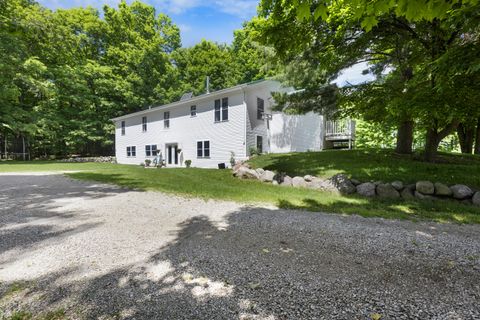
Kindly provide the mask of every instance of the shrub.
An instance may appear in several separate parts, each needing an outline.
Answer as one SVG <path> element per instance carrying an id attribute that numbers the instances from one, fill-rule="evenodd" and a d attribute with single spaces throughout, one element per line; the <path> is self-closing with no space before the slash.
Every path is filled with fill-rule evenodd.
<path id="1" fill-rule="evenodd" d="M 149 167 L 151 163 L 151 160 L 150 159 L 146 159 L 145 162 L 145 166 Z"/>
<path id="2" fill-rule="evenodd" d="M 235 154 L 232 150 L 230 153 L 231 153 L 230 162 L 232 168 L 233 168 L 236 162 L 235 158 Z"/>
<path id="3" fill-rule="evenodd" d="M 190 168 L 192 161 L 190 160 L 185 160 L 184 162 L 187 168 Z"/>
<path id="4" fill-rule="evenodd" d="M 258 155 L 260 154 L 257 148 L 252 146 L 252 147 L 249 148 L 249 152 L 251 156 Z"/>

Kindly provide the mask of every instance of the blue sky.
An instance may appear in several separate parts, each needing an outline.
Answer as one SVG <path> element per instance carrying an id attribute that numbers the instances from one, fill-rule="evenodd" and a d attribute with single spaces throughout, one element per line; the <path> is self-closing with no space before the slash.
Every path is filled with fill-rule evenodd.
<path id="1" fill-rule="evenodd" d="M 179 26 L 181 33 L 182 45 L 187 47 L 195 44 L 204 39 L 210 40 L 221 43 L 230 43 L 233 39 L 233 31 L 242 27 L 243 22 L 251 19 L 256 13 L 256 8 L 259 0 L 142 0 L 158 9 L 157 13 L 163 12 L 169 15 L 174 23 Z M 105 4 L 113 7 L 117 6 L 120 0 L 36 0 L 41 4 L 51 9 L 92 6 L 101 10 Z M 340 85 L 348 83 L 354 84 L 371 79 L 371 76 L 365 76 L 360 73 L 366 68 L 366 64 L 359 64 L 344 71 L 335 82 Z M 129 4 L 133 0 L 127 0 Z"/>

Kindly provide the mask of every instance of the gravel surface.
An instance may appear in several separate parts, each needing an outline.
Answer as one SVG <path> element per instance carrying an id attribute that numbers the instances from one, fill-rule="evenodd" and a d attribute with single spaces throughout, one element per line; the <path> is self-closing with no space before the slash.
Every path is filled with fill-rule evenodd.
<path id="1" fill-rule="evenodd" d="M 0 318 L 17 310 L 25 310 L 38 317 L 49 311 L 62 310 L 66 318 L 77 319 L 444 319 L 480 319 L 480 226 L 409 222 L 284 210 L 271 207 L 250 207 L 230 202 L 189 199 L 153 192 L 138 192 L 111 186 L 73 180 L 61 175 L 1 174 L 0 182 Z"/>

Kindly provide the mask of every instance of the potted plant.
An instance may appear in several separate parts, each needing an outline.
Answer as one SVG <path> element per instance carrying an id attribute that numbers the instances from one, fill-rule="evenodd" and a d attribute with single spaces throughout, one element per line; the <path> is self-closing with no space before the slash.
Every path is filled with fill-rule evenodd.
<path id="1" fill-rule="evenodd" d="M 185 160 L 184 162 L 186 167 L 189 168 L 190 168 L 192 161 L 190 160 Z"/>
<path id="2" fill-rule="evenodd" d="M 150 159 L 146 159 L 145 162 L 145 166 L 148 167 L 150 166 L 151 162 L 151 160 Z"/>

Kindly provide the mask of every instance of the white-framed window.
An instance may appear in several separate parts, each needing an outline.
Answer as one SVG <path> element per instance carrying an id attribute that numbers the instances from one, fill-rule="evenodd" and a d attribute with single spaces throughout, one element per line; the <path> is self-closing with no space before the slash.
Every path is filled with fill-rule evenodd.
<path id="1" fill-rule="evenodd" d="M 125 130 L 126 124 L 125 126 L 125 121 L 121 121 L 121 135 L 125 135 Z"/>
<path id="2" fill-rule="evenodd" d="M 264 109 L 264 100 L 260 98 L 257 97 L 257 118 L 258 120 L 262 120 L 263 119 Z"/>
<path id="3" fill-rule="evenodd" d="M 142 132 L 147 132 L 147 118 L 148 117 L 144 116 L 142 118 Z"/>
<path id="4" fill-rule="evenodd" d="M 136 146 L 127 146 L 126 149 L 127 157 L 136 157 Z"/>
<path id="5" fill-rule="evenodd" d="M 197 114 L 197 110 L 196 105 L 193 105 L 190 107 L 191 117 L 195 117 Z"/>
<path id="6" fill-rule="evenodd" d="M 170 113 L 171 112 L 167 111 L 165 112 L 164 113 L 164 128 L 167 129 L 170 127 Z"/>
<path id="7" fill-rule="evenodd" d="M 145 154 L 147 157 L 152 156 L 156 156 L 157 154 L 157 146 L 156 144 L 154 145 L 145 145 Z"/>
<path id="8" fill-rule="evenodd" d="M 228 119 L 228 96 L 224 98 L 215 100 L 214 105 L 214 118 L 215 122 L 227 121 Z"/>
<path id="9" fill-rule="evenodd" d="M 259 153 L 263 153 L 263 136 L 257 135 L 256 138 L 256 144 L 257 152 Z"/>
<path id="10" fill-rule="evenodd" d="M 197 158 L 209 158 L 210 156 L 210 141 L 208 140 L 203 140 L 201 141 L 197 141 Z"/>

